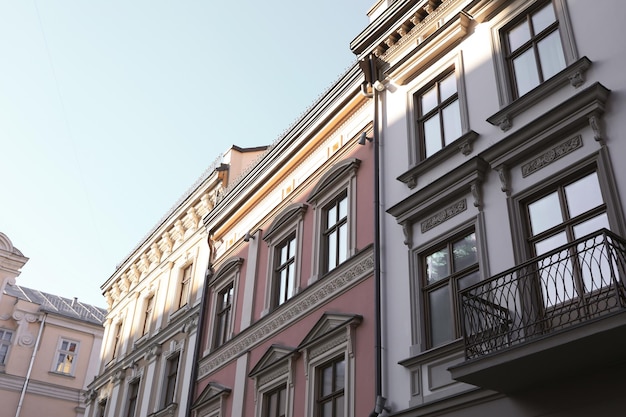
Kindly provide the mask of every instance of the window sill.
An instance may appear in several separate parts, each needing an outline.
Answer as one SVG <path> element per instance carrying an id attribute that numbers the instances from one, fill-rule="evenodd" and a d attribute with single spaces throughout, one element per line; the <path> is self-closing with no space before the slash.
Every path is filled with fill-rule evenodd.
<path id="1" fill-rule="evenodd" d="M 409 358 L 399 361 L 398 363 L 406 368 L 410 368 L 444 357 L 448 356 L 452 353 L 455 353 L 464 350 L 464 343 L 463 338 L 459 338 L 443 345 L 414 354 Z M 414 346 L 410 348 L 413 353 L 415 346 Z"/>
<path id="2" fill-rule="evenodd" d="M 148 415 L 150 417 L 157 417 L 174 416 L 176 411 L 178 407 L 178 403 L 170 403 L 168 406 L 158 411 Z"/>
<path id="3" fill-rule="evenodd" d="M 516 100 L 515 100 L 487 119 L 489 123 L 495 126 L 499 126 L 502 131 L 508 131 L 513 125 L 513 119 L 517 116 L 535 105 L 545 97 L 567 83 L 576 88 L 580 87 L 585 81 L 584 74 L 591 65 L 592 62 L 585 56 L 576 61 L 546 81 Z"/>
<path id="4" fill-rule="evenodd" d="M 187 303 L 179 308 L 175 311 L 171 313 L 168 318 L 170 322 L 185 314 L 190 309 L 189 304 L 190 303 Z"/>
<path id="5" fill-rule="evenodd" d="M 74 375 L 60 372 L 52 371 L 47 372 L 51 375 L 53 375 L 67 378 L 74 379 L 75 379 L 75 377 Z"/>
<path id="6" fill-rule="evenodd" d="M 473 144 L 479 135 L 475 131 L 471 130 L 461 136 L 449 145 L 445 147 L 430 157 L 421 161 L 416 165 L 411 168 L 405 173 L 399 176 L 397 179 L 405 184 L 411 189 L 416 188 L 418 177 L 454 154 L 459 150 L 463 155 L 467 156 L 471 154 L 473 150 Z"/>

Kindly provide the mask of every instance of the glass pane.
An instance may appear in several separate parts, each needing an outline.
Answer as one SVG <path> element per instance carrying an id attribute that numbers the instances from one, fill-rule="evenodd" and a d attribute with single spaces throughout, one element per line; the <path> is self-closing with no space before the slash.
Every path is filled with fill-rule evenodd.
<path id="1" fill-rule="evenodd" d="M 291 239 L 293 240 L 290 240 L 288 248 L 289 257 L 293 257 L 295 254 L 295 249 L 296 243 L 295 239 Z"/>
<path id="2" fill-rule="evenodd" d="M 269 402 L 269 416 L 272 417 L 276 416 L 277 406 L 277 393 L 275 393 L 270 395 Z"/>
<path id="3" fill-rule="evenodd" d="M 585 241 L 577 246 L 578 261 L 581 271 L 585 291 L 588 292 L 610 285 L 612 277 L 617 269 L 617 265 L 610 263 L 606 253 L 606 248 L 602 242 L 605 236 L 601 235 L 595 237 L 595 239 Z M 605 212 L 584 222 L 574 226 L 574 236 L 576 239 L 604 228 L 609 228 L 608 218 Z"/>
<path id="4" fill-rule="evenodd" d="M 337 264 L 336 252 L 337 244 L 337 238 L 335 233 L 333 233 L 328 236 L 328 270 L 330 270 L 334 268 Z"/>
<path id="5" fill-rule="evenodd" d="M 343 197 L 341 201 L 339 201 L 339 210 L 338 219 L 342 219 L 346 217 L 347 217 L 347 197 Z"/>
<path id="6" fill-rule="evenodd" d="M 325 396 L 330 395 L 333 391 L 332 383 L 333 385 L 332 372 L 333 368 L 332 366 L 328 366 L 322 370 L 322 395 Z"/>
<path id="7" fill-rule="evenodd" d="M 449 249 L 445 248 L 426 257 L 426 269 L 427 283 L 430 284 L 440 280 L 448 276 L 450 272 L 448 266 L 449 262 L 448 255 L 448 250 Z"/>
<path id="8" fill-rule="evenodd" d="M 475 233 L 472 234 L 453 244 L 453 261 L 454 271 L 459 271 L 478 262 L 477 258 Z"/>
<path id="9" fill-rule="evenodd" d="M 518 48 L 525 43 L 530 40 L 531 36 L 529 26 L 527 21 L 523 21 L 508 32 L 508 36 L 509 42 L 510 52 L 514 52 Z"/>
<path id="10" fill-rule="evenodd" d="M 571 218 L 575 217 L 596 207 L 603 204 L 603 201 L 598 181 L 597 175 L 595 172 L 565 187 L 565 193 L 568 206 L 569 214 Z"/>
<path id="11" fill-rule="evenodd" d="M 342 396 L 337 398 L 336 397 L 335 408 L 335 412 L 334 417 L 343 417 L 344 415 L 344 397 Z"/>
<path id="12" fill-rule="evenodd" d="M 452 331 L 453 327 L 449 291 L 448 286 L 445 286 L 429 293 L 430 321 L 431 339 L 433 347 L 437 346 L 452 339 L 453 337 Z"/>
<path id="13" fill-rule="evenodd" d="M 295 285 L 294 278 L 295 280 L 294 269 L 294 265 L 293 263 L 289 265 L 288 270 L 288 281 L 287 286 L 286 297 L 289 298 L 293 296 Z"/>
<path id="14" fill-rule="evenodd" d="M 462 133 L 460 113 L 459 104 L 458 100 L 451 103 L 442 110 L 444 136 L 445 140 L 445 145 L 449 145 L 449 144 L 460 137 Z"/>
<path id="15" fill-rule="evenodd" d="M 344 223 L 339 229 L 338 233 L 339 245 L 339 251 L 338 255 L 339 255 L 338 263 L 344 262 L 347 258 L 348 251 L 347 242 L 347 224 Z"/>
<path id="16" fill-rule="evenodd" d="M 281 265 L 285 263 L 287 259 L 287 246 L 284 246 L 279 249 L 280 254 L 279 255 L 279 264 Z"/>
<path id="17" fill-rule="evenodd" d="M 279 394 L 279 411 L 278 416 L 283 416 L 285 415 L 286 403 L 286 391 L 284 388 L 279 391 L 278 396 Z"/>
<path id="18" fill-rule="evenodd" d="M 544 305 L 549 307 L 570 300 L 576 296 L 572 266 L 569 251 L 566 249 L 540 261 L 537 266 L 539 270 L 540 284 L 544 301 Z M 562 232 L 536 243 L 535 247 L 537 255 L 544 254 L 567 243 L 567 238 L 565 232 Z"/>
<path id="19" fill-rule="evenodd" d="M 539 81 L 538 72 L 533 49 L 529 49 L 514 59 L 513 64 L 517 86 L 518 96 L 520 97 L 538 85 L 539 85 Z"/>
<path id="20" fill-rule="evenodd" d="M 423 122 L 424 135 L 425 153 L 426 157 L 429 157 L 438 151 L 442 148 L 440 121 L 439 114 L 437 113 L 429 119 Z"/>
<path id="21" fill-rule="evenodd" d="M 435 85 L 430 89 L 421 95 L 421 114 L 424 115 L 434 108 L 438 105 L 437 90 Z"/>
<path id="22" fill-rule="evenodd" d="M 538 11 L 533 15 L 531 19 L 533 24 L 534 33 L 538 34 L 545 29 L 550 25 L 556 21 L 554 10 L 551 4 L 547 4 L 547 5 Z"/>
<path id="23" fill-rule="evenodd" d="M 322 409 L 322 417 L 333 417 L 332 412 L 332 402 L 330 401 L 325 403 L 324 402 Z"/>
<path id="24" fill-rule="evenodd" d="M 335 366 L 335 389 L 333 390 L 337 391 L 343 389 L 345 384 L 345 361 L 341 361 L 336 363 Z"/>
<path id="25" fill-rule="evenodd" d="M 566 67 L 559 31 L 555 31 L 542 40 L 538 44 L 538 49 L 544 81 L 550 78 Z"/>
<path id="26" fill-rule="evenodd" d="M 530 218 L 532 235 L 535 235 L 561 223 L 563 220 L 558 195 L 556 191 L 528 205 L 528 209 Z"/>
<path id="27" fill-rule="evenodd" d="M 458 287 L 459 291 L 460 291 L 466 288 L 479 282 L 480 280 L 480 275 L 479 271 L 476 271 L 469 274 L 458 279 Z"/>
<path id="28" fill-rule="evenodd" d="M 442 102 L 453 95 L 457 92 L 456 79 L 455 75 L 456 74 L 452 73 L 441 81 L 439 86 L 440 88 L 440 95 L 441 97 L 440 101 Z"/>
<path id="29" fill-rule="evenodd" d="M 333 206 L 328 209 L 327 214 L 327 228 L 331 227 L 335 224 L 337 220 L 336 207 L 334 204 Z"/>

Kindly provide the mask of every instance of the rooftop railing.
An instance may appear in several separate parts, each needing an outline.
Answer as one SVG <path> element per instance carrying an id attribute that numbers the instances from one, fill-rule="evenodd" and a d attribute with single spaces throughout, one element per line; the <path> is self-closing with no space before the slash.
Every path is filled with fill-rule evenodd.
<path id="1" fill-rule="evenodd" d="M 626 309 L 626 289 L 624 282 L 626 275 L 626 241 L 608 230 L 603 229 L 566 245 L 562 246 L 470 287 L 460 292 L 461 311 L 467 360 L 478 358 L 521 344 L 530 342 Z"/>

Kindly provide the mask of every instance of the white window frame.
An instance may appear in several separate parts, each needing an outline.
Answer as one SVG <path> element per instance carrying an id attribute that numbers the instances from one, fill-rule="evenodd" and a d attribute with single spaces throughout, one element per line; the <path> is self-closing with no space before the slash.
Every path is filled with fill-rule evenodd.
<path id="1" fill-rule="evenodd" d="M 191 296 L 195 272 L 195 263 L 190 262 L 181 267 L 179 273 L 179 278 L 176 283 L 178 283 L 176 292 L 175 307 L 176 310 L 181 310 L 189 308 L 191 301 Z M 189 277 L 185 285 L 185 272 L 189 269 Z M 184 291 L 187 294 L 183 294 Z M 185 301 L 183 304 L 183 298 Z"/>
<path id="2" fill-rule="evenodd" d="M 69 338 L 61 337 L 60 336 L 57 346 L 53 360 L 51 372 L 57 374 L 63 375 L 74 376 L 76 368 L 79 355 L 80 347 L 80 342 Z M 60 366 L 59 358 L 61 354 L 67 355 L 73 352 L 66 349 L 62 349 L 63 343 L 73 344 L 77 345 L 73 354 L 73 358 L 71 362 L 70 368 L 71 368 L 69 372 L 65 372 L 58 370 L 59 364 Z"/>
<path id="3" fill-rule="evenodd" d="M 308 286 L 330 271 L 324 271 L 323 260 L 323 232 L 325 207 L 342 193 L 347 192 L 348 213 L 347 217 L 348 237 L 348 251 L 347 258 L 351 257 L 357 252 L 356 243 L 356 229 L 355 225 L 356 215 L 357 181 L 357 171 L 360 165 L 361 161 L 355 158 L 349 158 L 338 163 L 327 170 L 314 188 L 306 201 L 313 205 L 314 215 L 314 235 L 312 271 Z"/>
<path id="4" fill-rule="evenodd" d="M 276 345 L 272 345 L 252 370 L 248 376 L 254 378 L 255 388 L 255 417 L 264 417 L 266 395 L 271 392 L 282 386 L 285 386 L 285 408 L 284 412 L 286 417 L 293 417 L 293 410 L 294 388 L 293 384 L 295 371 L 294 367 L 295 363 L 293 353 L 296 349 Z"/>
<path id="5" fill-rule="evenodd" d="M 301 281 L 302 242 L 303 230 L 303 220 L 304 214 L 307 208 L 306 204 L 293 204 L 285 209 L 279 214 L 263 237 L 269 248 L 268 253 L 267 283 L 265 293 L 264 308 L 261 315 L 264 316 L 274 309 L 280 306 L 275 304 L 276 296 L 275 292 L 277 287 L 275 270 L 278 263 L 276 252 L 289 236 L 293 235 L 295 240 L 294 269 L 294 289 L 291 298 L 299 293 Z"/>
<path id="6" fill-rule="evenodd" d="M 208 345 L 204 353 L 206 355 L 212 351 L 218 349 L 226 344 L 232 338 L 234 330 L 235 317 L 237 309 L 238 295 L 238 287 L 241 270 L 244 260 L 245 259 L 236 257 L 228 259 L 222 264 L 210 280 L 208 284 L 210 288 L 210 294 L 211 316 L 209 326 L 211 330 L 210 337 L 208 340 Z M 217 346 L 215 344 L 215 337 L 216 335 L 218 300 L 220 292 L 231 284 L 233 285 L 233 297 L 231 305 L 231 312 L 224 342 Z"/>
<path id="7" fill-rule="evenodd" d="M 304 360 L 303 364 L 306 381 L 305 398 L 306 411 L 303 415 L 316 416 L 317 385 L 319 384 L 318 369 L 332 360 L 343 357 L 345 361 L 344 402 L 344 417 L 354 417 L 356 376 L 355 371 L 356 362 L 354 345 L 356 327 L 360 324 L 362 319 L 360 316 L 326 313 L 318 322 L 305 338 L 297 350 L 304 352 Z M 343 331 L 336 330 L 341 327 Z"/>

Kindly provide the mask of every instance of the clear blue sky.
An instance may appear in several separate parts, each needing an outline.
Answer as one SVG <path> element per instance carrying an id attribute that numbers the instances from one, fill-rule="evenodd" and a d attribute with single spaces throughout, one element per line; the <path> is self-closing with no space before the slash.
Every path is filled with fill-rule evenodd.
<path id="1" fill-rule="evenodd" d="M 356 60 L 348 45 L 368 24 L 366 13 L 375 0 L 260 1 L 162 0 L 0 0 L 0 229 L 29 260 L 17 281 L 20 285 L 105 307 L 100 287 L 116 267 L 216 158 L 233 144 L 244 147 L 270 144 L 288 127 Z"/>

